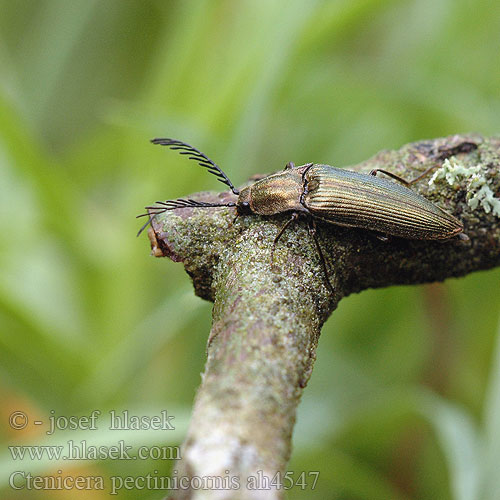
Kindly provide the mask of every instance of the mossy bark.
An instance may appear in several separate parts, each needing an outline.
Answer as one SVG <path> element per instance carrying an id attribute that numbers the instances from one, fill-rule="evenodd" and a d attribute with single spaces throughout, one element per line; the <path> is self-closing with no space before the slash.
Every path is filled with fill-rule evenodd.
<path id="1" fill-rule="evenodd" d="M 318 223 L 320 240 L 328 265 L 333 292 L 328 287 L 314 243 L 303 221 L 286 231 L 276 248 L 272 266 L 270 253 L 274 238 L 289 215 L 270 217 L 248 216 L 236 218 L 233 208 L 186 208 L 156 216 L 149 233 L 154 255 L 182 262 L 193 281 L 196 295 L 214 302 L 212 328 L 208 342 L 206 367 L 179 465 L 179 476 L 237 478 L 239 489 L 203 491 L 192 489 L 173 492 L 173 498 L 283 498 L 282 490 L 253 491 L 246 488 L 247 478 L 261 472 L 270 477 L 285 471 L 290 452 L 296 408 L 312 371 L 321 327 L 342 297 L 361 290 L 399 284 L 413 284 L 438 281 L 500 264 L 500 226 L 498 218 L 479 207 L 473 211 L 467 204 L 465 185 L 441 183 L 438 190 L 430 190 L 427 177 L 412 188 L 462 221 L 470 240 L 418 241 L 393 238 L 383 242 L 371 232 Z M 465 166 L 479 166 L 496 197 L 500 197 L 500 139 L 469 134 L 412 143 L 396 151 L 383 151 L 367 161 L 348 168 L 367 173 L 374 168 L 384 168 L 409 180 L 432 166 L 439 167 L 444 160 L 453 156 Z M 189 197 L 201 201 L 236 201 L 231 193 L 204 192 Z"/>

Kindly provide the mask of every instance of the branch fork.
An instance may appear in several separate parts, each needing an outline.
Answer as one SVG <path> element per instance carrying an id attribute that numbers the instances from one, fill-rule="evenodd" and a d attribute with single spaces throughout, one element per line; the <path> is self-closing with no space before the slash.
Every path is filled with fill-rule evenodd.
<path id="1" fill-rule="evenodd" d="M 306 226 L 300 221 L 286 230 L 275 249 L 271 266 L 272 244 L 288 215 L 267 218 L 256 216 L 234 217 L 234 208 L 184 208 L 158 215 L 153 220 L 149 235 L 153 255 L 182 263 L 192 279 L 196 295 L 213 302 L 213 322 L 207 349 L 207 362 L 195 402 L 190 427 L 182 449 L 178 475 L 191 477 L 235 477 L 240 485 L 239 489 L 202 491 L 192 489 L 170 492 L 177 499 L 281 499 L 285 493 L 281 490 L 248 490 L 245 482 L 260 471 L 272 478 L 278 472 L 284 473 L 291 453 L 291 441 L 297 405 L 312 372 L 321 327 L 343 296 L 369 288 L 437 281 L 500 265 L 500 226 L 498 217 L 477 207 L 474 211 L 467 205 L 465 183 L 453 186 L 443 183 L 440 190 L 431 190 L 425 177 L 414 185 L 414 189 L 462 221 L 470 241 L 452 240 L 446 242 L 406 240 L 392 237 L 386 242 L 366 231 L 317 222 L 319 235 L 334 291 L 329 290 L 315 246 Z M 412 143 L 396 151 L 382 151 L 371 159 L 350 168 L 367 174 L 373 169 L 384 169 L 409 180 L 452 157 L 465 166 L 478 165 L 496 196 L 500 194 L 500 138 L 484 138 L 474 133 Z M 189 197 L 204 203 L 230 203 L 236 200 L 234 193 L 202 192 Z"/>

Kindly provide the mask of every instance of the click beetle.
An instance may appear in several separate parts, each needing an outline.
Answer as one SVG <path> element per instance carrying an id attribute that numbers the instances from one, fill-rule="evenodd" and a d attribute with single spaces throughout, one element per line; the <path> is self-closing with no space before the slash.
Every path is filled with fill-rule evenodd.
<path id="1" fill-rule="evenodd" d="M 189 207 L 235 207 L 238 216 L 255 214 L 265 216 L 290 213 L 291 217 L 279 231 L 274 241 L 271 254 L 284 231 L 302 214 L 308 217 L 310 232 L 314 239 L 325 273 L 328 278 L 325 260 L 316 235 L 316 220 L 342 226 L 359 228 L 406 239 L 429 240 L 446 240 L 461 234 L 464 227 L 459 220 L 425 198 L 411 190 L 409 186 L 427 174 L 434 166 L 415 179 L 409 182 L 390 172 L 378 168 L 366 174 L 325 165 L 309 163 L 301 166 L 288 163 L 283 171 L 262 178 L 238 191 L 220 167 L 199 150 L 184 142 L 166 138 L 156 138 L 151 143 L 166 146 L 195 161 L 214 175 L 238 197 L 237 201 L 221 204 L 204 202 L 188 199 L 167 200 L 145 208 L 149 211 L 137 217 L 148 216 L 148 222 L 140 229 L 139 235 L 155 216 L 167 211 Z M 400 182 L 400 184 L 376 176 L 379 171 Z"/>

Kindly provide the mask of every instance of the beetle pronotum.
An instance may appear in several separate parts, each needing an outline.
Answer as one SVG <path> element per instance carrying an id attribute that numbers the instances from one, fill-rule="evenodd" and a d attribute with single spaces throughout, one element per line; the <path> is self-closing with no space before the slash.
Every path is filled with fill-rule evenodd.
<path id="1" fill-rule="evenodd" d="M 238 197 L 237 201 L 223 204 L 202 202 L 189 199 L 158 201 L 156 206 L 146 207 L 148 213 L 138 215 L 148 217 L 148 222 L 140 229 L 139 234 L 150 224 L 155 216 L 167 211 L 189 207 L 235 207 L 238 216 L 255 214 L 269 216 L 288 212 L 292 215 L 279 231 L 272 246 L 271 255 L 284 231 L 300 216 L 307 216 L 309 220 L 309 230 L 312 235 L 330 287 L 328 272 L 322 250 L 317 238 L 315 219 L 336 225 L 359 228 L 408 239 L 433 240 L 446 240 L 459 235 L 464 229 L 460 221 L 408 187 L 428 173 L 433 167 L 417 178 L 409 182 L 390 172 L 378 168 L 367 174 L 342 169 L 330 166 L 310 163 L 300 166 L 288 163 L 283 171 L 267 176 L 240 190 L 236 189 L 220 167 L 199 150 L 181 141 L 165 138 L 156 138 L 151 143 L 167 146 L 194 160 L 214 175 Z M 403 185 L 375 176 L 379 171 L 401 182 Z"/>

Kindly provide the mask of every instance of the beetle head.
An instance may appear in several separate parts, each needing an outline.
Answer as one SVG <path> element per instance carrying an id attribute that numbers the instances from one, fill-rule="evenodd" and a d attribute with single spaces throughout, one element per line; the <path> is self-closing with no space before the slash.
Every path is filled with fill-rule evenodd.
<path id="1" fill-rule="evenodd" d="M 244 188 L 240 191 L 237 203 L 237 211 L 238 215 L 251 215 L 253 212 L 250 202 L 251 200 L 251 187 L 249 186 Z"/>

